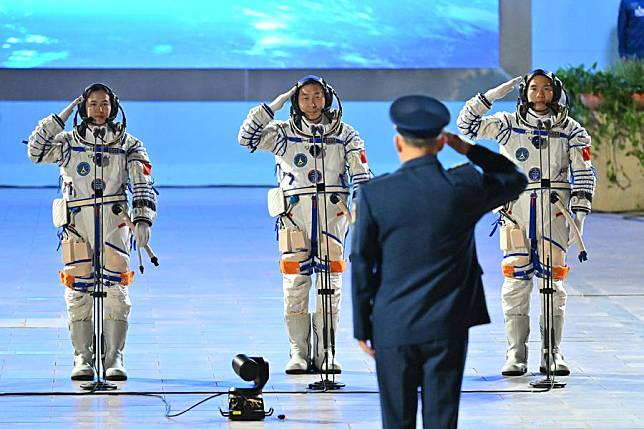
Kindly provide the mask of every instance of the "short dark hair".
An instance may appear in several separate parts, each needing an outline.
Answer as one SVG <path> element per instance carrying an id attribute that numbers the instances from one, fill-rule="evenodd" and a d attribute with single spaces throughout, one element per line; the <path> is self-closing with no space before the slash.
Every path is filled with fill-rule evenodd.
<path id="1" fill-rule="evenodd" d="M 416 137 L 411 137 L 404 135 L 400 134 L 405 143 L 410 146 L 417 148 L 431 148 L 435 146 L 437 142 L 437 137 L 439 136 L 433 137 L 422 137 L 424 138 Z"/>

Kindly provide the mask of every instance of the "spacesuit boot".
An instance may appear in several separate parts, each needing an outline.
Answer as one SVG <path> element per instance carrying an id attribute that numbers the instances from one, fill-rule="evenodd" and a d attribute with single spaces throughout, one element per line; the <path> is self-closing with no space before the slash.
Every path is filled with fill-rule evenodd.
<path id="1" fill-rule="evenodd" d="M 314 313 L 312 317 L 313 323 L 313 363 L 316 369 L 322 373 L 337 374 L 341 374 L 341 367 L 340 365 L 332 354 L 332 340 L 331 329 L 329 329 L 327 337 L 328 341 L 328 368 L 325 356 L 323 331 L 324 323 L 323 315 L 319 313 Z M 333 334 L 337 333 L 338 319 L 338 314 L 333 314 L 332 321 Z"/>
<path id="2" fill-rule="evenodd" d="M 71 372 L 71 379 L 79 381 L 90 381 L 94 380 L 95 372 L 93 366 L 93 352 L 92 350 L 94 330 L 92 320 L 87 321 L 75 321 L 69 323 L 70 336 L 74 352 L 74 366 Z"/>
<path id="3" fill-rule="evenodd" d="M 298 315 L 286 315 L 285 320 L 286 328 L 290 344 L 290 358 L 285 368 L 285 374 L 304 374 L 308 372 L 310 349 L 310 327 L 311 323 L 309 313 Z"/>
<path id="4" fill-rule="evenodd" d="M 564 317 L 559 315 L 557 316 L 553 316 L 553 355 L 550 362 L 551 368 L 551 373 L 557 376 L 567 376 L 571 373 L 569 367 L 560 351 L 560 346 L 563 330 Z M 543 323 L 540 324 L 542 339 L 542 352 L 540 368 L 540 372 L 544 374 L 546 373 L 547 365 L 547 353 L 545 353 L 545 347 Z"/>
<path id="5" fill-rule="evenodd" d="M 128 322 L 115 320 L 104 320 L 105 356 L 104 360 L 105 374 L 105 379 L 112 381 L 122 381 L 127 380 L 127 373 L 123 365 L 123 353 L 128 327 Z"/>
<path id="6" fill-rule="evenodd" d="M 501 372 L 503 376 L 517 376 L 524 375 L 527 371 L 527 359 L 528 351 L 527 342 L 529 334 L 529 316 L 525 315 L 507 315 L 505 318 L 505 329 L 508 347 L 506 353 L 506 361 Z"/>

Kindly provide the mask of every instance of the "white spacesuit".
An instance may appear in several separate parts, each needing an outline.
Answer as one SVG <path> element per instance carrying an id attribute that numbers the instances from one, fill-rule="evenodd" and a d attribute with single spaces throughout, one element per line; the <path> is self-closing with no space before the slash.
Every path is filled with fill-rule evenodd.
<path id="1" fill-rule="evenodd" d="M 546 262 L 550 261 L 553 281 L 553 369 L 555 375 L 569 375 L 569 369 L 560 351 L 565 311 L 566 297 L 563 282 L 569 271 L 565 258 L 569 240 L 569 227 L 562 213 L 548 201 L 550 191 L 557 194 L 564 206 L 575 213 L 575 223 L 582 232 L 584 218 L 590 211 L 596 181 L 590 158 L 591 139 L 585 129 L 567 115 L 567 100 L 562 84 L 554 74 L 539 69 L 530 74 L 514 79 L 469 100 L 459 114 L 457 124 L 462 133 L 474 139 L 493 139 L 499 143 L 501 153 L 511 160 L 528 176 L 529 184 L 518 200 L 507 205 L 501 212 L 501 247 L 504 252 L 502 268 L 505 279 L 502 288 L 502 303 L 508 347 L 507 360 L 502 370 L 502 375 L 521 375 L 527 372 L 527 342 L 529 334 L 529 308 L 533 274 L 542 279 L 548 274 Z M 520 94 L 517 113 L 500 112 L 490 116 L 485 116 L 494 101 L 507 95 L 518 82 Z M 536 112 L 532 98 L 538 99 L 543 109 Z M 540 371 L 546 372 L 545 358 L 542 353 Z M 546 100 L 543 87 L 553 96 L 550 100 Z M 542 82 L 543 88 L 537 88 L 537 82 Z M 543 342 L 543 318 L 541 322 Z"/>
<path id="2" fill-rule="evenodd" d="M 330 109 L 335 91 L 319 77 L 307 76 L 288 92 L 276 98 L 270 105 L 262 104 L 251 109 L 239 132 L 239 143 L 253 152 L 257 150 L 271 151 L 275 156 L 277 180 L 280 186 L 269 193 L 269 205 L 274 207 L 272 215 L 278 216 L 278 238 L 281 255 L 280 268 L 283 275 L 284 308 L 286 328 L 290 343 L 290 358 L 285 373 L 294 374 L 307 372 L 311 358 L 310 347 L 310 333 L 311 319 L 308 310 L 312 273 L 317 272 L 317 288 L 321 288 L 322 270 L 330 271 L 328 287 L 333 289 L 330 308 L 332 316 L 331 328 L 336 333 L 340 308 L 342 273 L 345 269 L 344 246 L 349 220 L 347 205 L 351 187 L 367 181 L 370 177 L 363 141 L 352 127 L 341 121 L 341 106 L 338 110 Z M 318 294 L 315 312 L 312 316 L 313 336 L 313 350 L 312 363 L 319 371 L 328 366 L 328 372 L 338 373 L 342 370 L 336 361 L 324 362 L 322 300 Z M 300 107 L 304 97 L 308 100 L 308 89 L 324 91 L 317 106 L 313 104 L 313 110 L 321 113 L 316 122 L 308 119 Z M 274 112 L 280 109 L 290 97 L 292 105 L 290 121 L 274 120 Z M 334 336 L 329 332 L 329 341 Z"/>
<path id="3" fill-rule="evenodd" d="M 75 355 L 71 378 L 75 380 L 90 380 L 94 379 L 93 356 L 93 298 L 89 292 L 93 291 L 95 273 L 93 260 L 100 260 L 102 283 L 105 291 L 103 332 L 105 338 L 104 359 L 105 377 L 109 380 L 124 380 L 128 376 L 123 366 L 123 354 L 131 305 L 127 287 L 132 284 L 134 272 L 129 271 L 131 232 L 123 221 L 122 215 L 114 214 L 113 207 L 118 204 L 124 211 L 128 211 L 128 185 L 133 194 L 130 216 L 136 226 L 134 232 L 139 246 L 145 246 L 149 237 L 149 230 L 156 214 L 156 196 L 150 175 L 151 165 L 146 151 L 141 142 L 124 131 L 124 125 L 112 122 L 118 113 L 118 98 L 103 84 L 94 84 L 86 89 L 82 95 L 59 115 L 51 115 L 40 121 L 28 139 L 28 156 L 35 163 L 55 163 L 60 167 L 62 198 L 55 201 L 53 214 L 56 226 L 63 227 L 61 246 L 64 267 L 60 274 L 61 281 L 67 288 L 65 292 L 71 339 Z M 102 91 L 109 96 L 110 108 L 102 107 L 109 112 L 103 125 L 94 125 L 87 111 L 88 98 Z M 79 104 L 79 112 L 84 121 L 71 132 L 64 132 L 64 124 L 75 104 Z M 95 217 L 93 208 L 94 204 L 101 208 L 102 224 Z M 100 252 L 96 252 L 95 242 L 104 243 Z M 95 229 L 100 232 L 96 242 Z"/>

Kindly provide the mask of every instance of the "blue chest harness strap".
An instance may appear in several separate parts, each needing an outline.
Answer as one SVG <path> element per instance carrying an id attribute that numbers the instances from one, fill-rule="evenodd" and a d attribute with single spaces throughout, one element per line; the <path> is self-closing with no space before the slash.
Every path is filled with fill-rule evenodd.
<path id="1" fill-rule="evenodd" d="M 537 135 L 542 136 L 548 136 L 554 138 L 563 138 L 567 139 L 570 137 L 564 133 L 559 131 L 537 130 L 538 129 L 533 130 L 514 127 L 513 126 L 512 131 L 518 134 L 525 134 L 537 136 Z"/>
<path id="2" fill-rule="evenodd" d="M 537 236 L 536 231 L 537 216 L 536 215 L 536 201 L 537 199 L 535 191 L 530 194 L 530 214 L 529 229 L 530 251 L 530 258 L 534 267 L 534 271 L 538 277 L 545 278 L 549 277 L 551 275 L 546 266 L 543 265 L 539 257 Z M 544 238 L 542 230 L 542 240 L 548 240 L 545 236 Z"/>

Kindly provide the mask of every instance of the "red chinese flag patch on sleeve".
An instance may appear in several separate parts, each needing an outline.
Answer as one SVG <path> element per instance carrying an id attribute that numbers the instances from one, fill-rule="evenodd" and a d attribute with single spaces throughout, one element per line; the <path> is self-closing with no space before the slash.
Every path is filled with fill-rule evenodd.
<path id="1" fill-rule="evenodd" d="M 367 159 L 366 152 L 364 149 L 361 149 L 360 152 L 361 162 L 364 163 L 362 164 L 367 163 Z"/>
<path id="2" fill-rule="evenodd" d="M 150 163 L 143 162 L 143 171 L 145 175 L 151 175 L 151 169 L 152 167 Z"/>
<path id="3" fill-rule="evenodd" d="M 591 148 L 589 145 L 588 147 L 584 147 L 582 150 L 582 154 L 583 158 L 585 161 L 589 161 L 591 158 Z"/>

